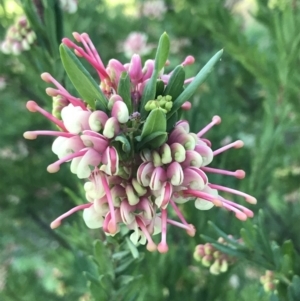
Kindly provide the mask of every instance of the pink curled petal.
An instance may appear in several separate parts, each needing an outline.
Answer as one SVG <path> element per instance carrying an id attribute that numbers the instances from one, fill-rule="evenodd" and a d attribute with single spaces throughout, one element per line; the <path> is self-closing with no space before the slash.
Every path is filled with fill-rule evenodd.
<path id="1" fill-rule="evenodd" d="M 122 64 L 117 60 L 115 59 L 111 59 L 108 63 L 106 70 L 111 80 L 114 84 L 115 87 L 117 87 L 119 82 L 120 77 L 122 72 L 125 72 L 126 70 Z"/>
<path id="2" fill-rule="evenodd" d="M 143 216 L 148 222 L 152 220 L 155 214 L 155 212 L 152 203 L 146 197 L 142 197 L 139 202 L 136 206 L 136 209 L 140 210 L 143 212 Z M 142 217 L 141 219 L 143 219 Z"/>
<path id="3" fill-rule="evenodd" d="M 84 130 L 86 130 L 90 129 L 88 121 L 91 114 L 91 112 L 84 110 L 80 107 L 78 106 L 74 106 L 70 103 L 69 105 L 63 108 L 61 112 L 61 117 L 63 121 L 64 125 L 69 132 L 72 133 L 77 134 Z"/>
<path id="4" fill-rule="evenodd" d="M 137 174 L 137 179 L 139 183 L 145 187 L 149 186 L 151 177 L 151 173 L 152 174 L 155 167 L 154 166 L 152 162 L 143 162 L 138 169 Z"/>
<path id="5" fill-rule="evenodd" d="M 118 120 L 114 117 L 110 117 L 106 122 L 103 131 L 103 135 L 108 138 L 110 139 L 117 135 L 119 132 L 120 128 Z"/>
<path id="6" fill-rule="evenodd" d="M 55 139 L 52 145 L 52 150 L 59 158 L 60 159 L 71 153 L 74 153 L 79 151 L 85 147 L 81 140 L 79 136 L 72 136 L 74 137 L 67 138 L 63 137 L 59 137 Z"/>
<path id="7" fill-rule="evenodd" d="M 161 189 L 163 184 L 166 180 L 167 178 L 165 170 L 162 167 L 158 166 L 160 167 L 155 167 L 152 174 L 150 181 L 149 186 L 152 190 L 157 190 Z"/>
<path id="8" fill-rule="evenodd" d="M 155 204 L 160 208 L 165 209 L 168 205 L 171 198 L 173 192 L 172 185 L 168 182 L 166 182 L 163 187 L 161 191 L 161 195 L 157 198 L 156 197 Z"/>
<path id="9" fill-rule="evenodd" d="M 182 166 L 178 162 L 174 161 L 168 166 L 167 171 L 167 177 L 169 181 L 170 181 L 172 185 L 177 186 L 182 184 L 184 178 Z"/>
<path id="10" fill-rule="evenodd" d="M 195 147 L 195 151 L 199 153 L 202 157 L 203 161 L 202 166 L 205 166 L 211 163 L 214 157 L 212 149 L 205 143 L 203 141 L 199 140 L 196 145 Z"/>
<path id="11" fill-rule="evenodd" d="M 126 104 L 122 101 L 118 100 L 113 105 L 111 113 L 112 117 L 114 117 L 121 123 L 125 123 L 128 121 L 129 117 L 129 112 Z"/>
<path id="12" fill-rule="evenodd" d="M 205 188 L 205 183 L 202 177 L 198 173 L 196 170 L 190 167 L 186 168 L 185 168 L 183 172 L 184 174 L 184 179 L 182 184 L 184 187 L 188 187 L 192 189 L 199 190 L 201 190 Z"/>
<path id="13" fill-rule="evenodd" d="M 187 134 L 184 128 L 182 127 L 175 127 L 173 131 L 170 134 L 168 139 L 168 143 L 169 145 L 176 142 L 179 142 L 178 139 L 179 136 L 183 134 L 185 135 Z"/>
<path id="14" fill-rule="evenodd" d="M 114 206 L 115 207 L 120 207 L 120 205 L 122 201 L 126 196 L 125 188 L 120 185 L 116 184 L 118 185 L 114 185 L 111 189 L 111 194 Z"/>
<path id="15" fill-rule="evenodd" d="M 106 172 L 110 175 L 114 175 L 118 173 L 119 169 L 119 157 L 117 152 L 115 148 L 113 147 L 107 147 L 104 153 L 102 160 L 103 163 L 106 164 Z"/>
<path id="16" fill-rule="evenodd" d="M 149 79 L 152 75 L 154 68 L 154 60 L 147 60 L 145 63 L 144 68 L 142 70 L 143 73 L 142 82 L 144 82 Z"/>
<path id="17" fill-rule="evenodd" d="M 84 134 L 80 136 L 83 143 L 84 143 L 85 147 L 93 148 L 94 149 L 101 154 L 103 154 L 106 149 L 108 145 L 108 139 L 103 136 L 99 134 L 100 135 L 96 137 L 95 135 L 91 136 L 92 135 L 86 135 Z M 85 132 L 87 132 L 86 130 Z"/>
<path id="18" fill-rule="evenodd" d="M 93 149 L 89 149 L 81 158 L 76 158 L 72 160 L 71 168 L 71 172 L 76 173 L 79 179 L 87 178 L 90 176 L 91 172 L 90 166 L 95 167 L 99 165 L 101 161 L 101 155 Z"/>
<path id="19" fill-rule="evenodd" d="M 182 127 L 185 131 L 187 133 L 191 132 L 190 131 L 190 126 L 188 121 L 186 120 L 180 120 L 176 123 L 175 128 L 177 128 Z"/>
<path id="20" fill-rule="evenodd" d="M 103 129 L 106 122 L 108 118 L 107 114 L 101 111 L 93 111 L 89 117 L 89 118 L 88 122 L 91 129 L 92 130 L 96 132 L 98 132 Z"/>
<path id="21" fill-rule="evenodd" d="M 136 208 L 136 206 L 131 206 L 126 199 L 121 202 L 120 209 L 120 213 L 122 221 L 126 224 L 131 224 L 135 219 L 134 212 Z"/>
<path id="22" fill-rule="evenodd" d="M 186 153 L 186 157 L 185 161 L 181 163 L 181 166 L 184 168 L 191 166 L 196 167 L 198 168 L 202 166 L 203 161 L 202 157 L 198 152 L 191 150 L 187 150 Z"/>

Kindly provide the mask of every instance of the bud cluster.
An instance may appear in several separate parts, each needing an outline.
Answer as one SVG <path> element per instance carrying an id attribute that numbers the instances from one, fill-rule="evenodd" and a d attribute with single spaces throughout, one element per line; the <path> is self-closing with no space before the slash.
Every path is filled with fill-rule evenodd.
<path id="1" fill-rule="evenodd" d="M 205 267 L 209 267 L 209 269 L 210 273 L 214 275 L 218 275 L 227 271 L 229 266 L 233 264 L 235 262 L 235 258 L 224 253 L 218 250 L 209 243 L 205 243 L 207 244 L 201 244 L 196 246 L 194 253 L 194 257 L 196 261 L 201 262 L 201 264 Z M 218 240 L 218 242 L 224 245 L 228 245 L 228 244 L 224 239 L 220 237 Z M 232 236 L 228 237 L 232 238 Z"/>
<path id="2" fill-rule="evenodd" d="M 22 52 L 30 49 L 32 44 L 33 44 L 36 39 L 36 34 L 32 30 L 25 16 L 23 16 L 12 26 L 9 28 L 6 34 L 5 39 L 1 44 L 1 51 L 6 54 L 9 54 L 18 55 Z"/>
<path id="3" fill-rule="evenodd" d="M 206 173 L 215 173 L 242 178 L 246 175 L 243 170 L 231 171 L 207 167 L 215 156 L 231 148 L 239 148 L 243 146 L 242 141 L 236 141 L 213 151 L 209 140 L 202 137 L 208 130 L 221 122 L 221 118 L 215 115 L 209 124 L 197 133 L 191 133 L 188 121 L 180 120 L 176 110 L 188 110 L 192 105 L 184 98 L 178 103 L 178 98 L 184 90 L 183 85 L 192 82 L 193 78 L 185 79 L 184 68 L 194 62 L 194 58 L 189 56 L 170 73 L 165 74 L 163 68 L 167 60 L 165 48 L 170 48 L 167 34 L 162 35 L 157 61 L 148 59 L 143 65 L 140 55 L 134 54 L 127 65 L 112 58 L 105 67 L 88 34 L 73 33 L 75 40 L 84 46 L 80 47 L 69 39 L 64 38 L 60 50 L 63 63 L 68 75 L 82 98 L 73 96 L 47 72 L 40 75 L 44 81 L 55 86 L 46 89 L 46 93 L 53 98 L 53 110 L 52 115 L 40 107 L 33 101 L 28 101 L 27 106 L 28 111 L 41 113 L 58 127 L 60 131 L 32 131 L 23 133 L 26 139 L 35 139 L 40 135 L 57 136 L 52 146 L 52 151 L 58 156 L 58 160 L 47 167 L 49 173 L 58 172 L 62 163 L 69 162 L 71 171 L 81 179 L 85 179 L 84 189 L 86 194 L 87 203 L 75 207 L 52 222 L 51 227 L 56 229 L 64 218 L 79 210 L 83 210 L 83 219 L 89 228 L 102 228 L 107 235 L 115 235 L 124 226 L 131 230 L 130 239 L 136 244 L 147 244 L 148 251 L 168 252 L 168 247 L 166 237 L 168 224 L 184 229 L 192 237 L 195 233 L 194 226 L 186 221 L 178 205 L 190 201 L 194 202 L 196 208 L 200 210 L 210 210 L 214 205 L 235 213 L 236 217 L 243 221 L 254 215 L 252 211 L 219 195 L 219 190 L 242 197 L 251 204 L 256 203 L 256 199 L 249 195 L 239 191 L 209 182 Z M 89 62 L 99 75 L 100 85 L 86 75 L 87 70 L 79 71 L 78 56 Z M 161 232 L 161 241 L 157 244 L 153 241 L 152 236 Z M 176 213 L 178 220 L 173 220 L 168 217 L 170 209 Z M 175 114 L 172 119 L 169 114 Z"/>
<path id="4" fill-rule="evenodd" d="M 275 277 L 275 275 L 273 271 L 266 270 L 266 271 L 264 275 L 260 277 L 260 282 L 263 286 L 265 292 L 269 293 L 272 292 L 276 292 L 276 288 L 278 281 Z"/>

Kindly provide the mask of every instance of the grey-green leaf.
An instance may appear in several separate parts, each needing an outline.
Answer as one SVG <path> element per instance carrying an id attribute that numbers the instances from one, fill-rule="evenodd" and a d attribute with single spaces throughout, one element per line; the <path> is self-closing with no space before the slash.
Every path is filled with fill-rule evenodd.
<path id="1" fill-rule="evenodd" d="M 176 100 L 174 100 L 173 106 L 171 110 L 167 115 L 168 119 L 169 118 L 181 107 L 184 102 L 191 98 L 198 88 L 205 80 L 211 71 L 214 66 L 220 59 L 223 53 L 223 50 L 221 50 L 215 54 L 208 62 L 199 72 L 194 79 L 182 93 L 178 96 Z"/>
<path id="2" fill-rule="evenodd" d="M 131 90 L 130 84 L 130 80 L 129 76 L 127 72 L 122 72 L 119 82 L 117 90 L 118 90 L 118 94 L 120 95 L 127 106 L 130 115 L 133 111 L 132 107 L 131 94 L 130 88 Z"/>
<path id="3" fill-rule="evenodd" d="M 60 46 L 60 55 L 65 69 L 72 83 L 80 95 L 88 104 L 92 109 L 95 109 L 95 102 L 98 101 L 98 106 L 101 110 L 106 111 L 107 105 L 107 100 L 97 84 L 88 72 L 81 63 L 74 53 L 67 47 L 62 43 Z"/>
<path id="4" fill-rule="evenodd" d="M 164 66 L 167 60 L 169 53 L 170 45 L 170 41 L 168 36 L 166 32 L 165 32 L 161 35 L 156 53 L 155 60 L 155 69 L 159 72 Z"/>
<path id="5" fill-rule="evenodd" d="M 168 95 L 172 96 L 172 100 L 174 101 L 183 91 L 183 87 L 185 78 L 185 73 L 184 68 L 180 65 L 174 69 L 174 70 L 165 89 L 163 93 L 163 95 Z"/>

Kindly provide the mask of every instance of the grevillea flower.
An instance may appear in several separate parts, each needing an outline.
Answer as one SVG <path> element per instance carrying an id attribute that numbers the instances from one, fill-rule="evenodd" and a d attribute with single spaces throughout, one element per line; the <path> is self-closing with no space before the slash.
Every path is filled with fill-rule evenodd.
<path id="1" fill-rule="evenodd" d="M 131 57 L 135 54 L 142 55 L 146 55 L 150 53 L 153 48 L 153 46 L 147 43 L 148 37 L 145 33 L 139 32 L 131 32 L 122 44 L 120 48 L 124 53 L 127 58 Z"/>
<path id="2" fill-rule="evenodd" d="M 17 20 L 17 21 L 14 25 L 9 28 L 6 34 L 5 39 L 1 44 L 1 51 L 6 54 L 11 54 L 18 55 L 23 51 L 29 50 L 36 39 L 36 35 L 35 34 L 31 29 L 27 20 L 24 16 Z"/>
<path id="3" fill-rule="evenodd" d="M 195 62 L 190 55 L 170 73 L 164 73 L 170 44 L 167 34 L 161 36 L 155 60 L 148 60 L 143 64 L 139 55 L 133 54 L 130 63 L 123 64 L 112 58 L 105 67 L 88 34 L 73 33 L 74 37 L 80 46 L 65 37 L 60 48 L 62 61 L 69 77 L 77 90 L 81 98 L 72 95 L 48 73 L 42 73 L 41 78 L 55 87 L 46 88 L 46 93 L 54 98 L 55 113 L 51 114 L 40 107 L 33 101 L 28 101 L 27 107 L 30 112 L 39 112 L 57 126 L 57 131 L 42 130 L 25 132 L 24 137 L 28 139 L 35 139 L 40 135 L 55 136 L 51 150 L 58 156 L 58 160 L 48 166 L 47 170 L 52 173 L 58 171 L 62 163 L 70 162 L 71 172 L 85 180 L 84 188 L 87 202 L 73 208 L 52 222 L 51 227 L 57 228 L 63 219 L 75 212 L 82 210 L 85 223 L 90 228 L 102 228 L 107 235 L 114 235 L 123 227 L 127 227 L 131 232 L 130 239 L 136 244 L 147 244 L 147 249 L 151 251 L 167 252 L 167 229 L 169 224 L 183 229 L 192 237 L 195 233 L 195 228 L 185 220 L 180 208 L 181 204 L 188 202 L 194 202 L 196 209 L 207 210 L 217 206 L 233 212 L 238 219 L 243 220 L 253 216 L 253 211 L 222 196 L 222 193 L 237 195 L 243 198 L 251 204 L 256 204 L 256 199 L 248 194 L 210 182 L 208 175 L 212 173 L 235 177 L 241 179 L 246 175 L 242 170 L 231 171 L 208 167 L 215 157 L 232 148 L 241 148 L 244 142 L 238 140 L 215 150 L 211 149 L 211 142 L 203 136 L 213 127 L 221 122 L 220 116 L 213 116 L 211 122 L 197 133 L 191 132 L 188 121 L 179 119 L 179 112 L 191 109 L 191 103 L 187 101 L 212 67 L 219 59 L 222 52 L 218 52 L 198 74 L 195 78 L 185 78 L 185 67 Z M 91 77 L 81 64 L 78 57 L 86 60 L 95 70 L 99 77 L 98 83 Z M 161 233 L 161 238 L 158 245 L 153 241 L 152 236 Z M 173 220 L 169 217 L 170 210 L 178 217 Z M 72 71 L 76 67 L 76 74 Z"/>
<path id="4" fill-rule="evenodd" d="M 167 10 L 167 8 L 163 0 L 151 0 L 149 1 L 145 1 L 141 6 L 141 11 L 142 15 L 151 19 L 155 19 L 160 20 L 162 19 L 164 15 Z"/>

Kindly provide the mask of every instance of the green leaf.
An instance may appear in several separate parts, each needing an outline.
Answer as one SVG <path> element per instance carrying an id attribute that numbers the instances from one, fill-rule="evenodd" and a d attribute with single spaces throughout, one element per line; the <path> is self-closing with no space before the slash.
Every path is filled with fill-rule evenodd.
<path id="1" fill-rule="evenodd" d="M 238 242 L 234 239 L 229 238 L 227 234 L 217 227 L 212 221 L 208 221 L 208 223 L 215 231 L 218 235 L 220 237 L 224 238 L 225 241 L 231 245 L 237 248 L 238 249 L 246 249 L 248 248 L 244 245 Z"/>
<path id="2" fill-rule="evenodd" d="M 164 68 L 166 62 L 169 54 L 170 45 L 170 41 L 168 36 L 166 32 L 165 32 L 161 35 L 156 53 L 155 60 L 155 70 L 159 71 Z"/>
<path id="3" fill-rule="evenodd" d="M 97 84 L 72 51 L 67 47 L 63 44 L 61 44 L 59 50 L 60 48 L 60 55 L 65 69 L 72 83 L 80 95 L 88 104 L 92 109 L 95 109 L 95 101 L 99 102 L 98 106 L 99 106 L 101 110 L 106 111 L 107 105 L 107 100 Z"/>
<path id="4" fill-rule="evenodd" d="M 89 272 L 85 271 L 84 270 L 83 274 L 87 279 L 87 280 L 92 282 L 98 285 L 100 284 L 100 282 L 98 278 Z"/>
<path id="5" fill-rule="evenodd" d="M 163 93 L 165 86 L 163 81 L 159 79 L 158 79 L 156 83 L 156 95 L 155 99 L 156 98 L 160 95 L 163 95 Z"/>
<path id="6" fill-rule="evenodd" d="M 281 254 L 279 246 L 274 242 L 272 242 L 271 247 L 273 254 L 273 259 L 275 264 L 276 270 L 280 271 L 281 267 L 282 254 Z"/>
<path id="7" fill-rule="evenodd" d="M 145 109 L 145 107 L 146 103 L 150 100 L 154 100 L 155 99 L 156 91 L 156 85 L 158 74 L 159 73 L 154 71 L 156 70 L 154 70 L 152 75 L 150 79 L 146 84 L 141 98 L 139 111 L 140 111 L 142 120 L 146 119 L 146 117 L 148 113 Z"/>
<path id="8" fill-rule="evenodd" d="M 211 71 L 214 66 L 219 60 L 224 50 L 220 50 L 220 51 L 216 53 L 200 71 L 193 80 L 182 93 L 178 96 L 176 100 L 174 100 L 173 106 L 171 110 L 167 115 L 168 119 L 169 118 L 181 107 L 184 102 L 190 99 L 197 90 L 199 86 L 203 83 Z"/>
<path id="9" fill-rule="evenodd" d="M 137 248 L 127 236 L 126 238 L 126 242 L 129 249 L 134 259 L 137 259 L 139 256 L 139 252 Z"/>
<path id="10" fill-rule="evenodd" d="M 163 93 L 164 96 L 167 95 L 173 96 L 172 97 L 173 102 L 183 91 L 183 87 L 185 78 L 185 72 L 183 66 L 180 65 L 175 68 Z"/>
<path id="11" fill-rule="evenodd" d="M 167 132 L 171 132 L 173 129 L 176 123 L 179 119 L 178 116 L 178 112 L 176 112 L 168 119 L 167 120 Z"/>
<path id="12" fill-rule="evenodd" d="M 300 292 L 300 277 L 298 275 L 294 275 L 292 280 L 292 284 L 288 287 L 288 296 L 290 301 L 297 301 L 299 300 Z"/>
<path id="13" fill-rule="evenodd" d="M 147 83 L 144 89 L 142 97 L 140 102 L 140 106 L 139 110 L 141 114 L 141 118 L 143 121 L 146 117 L 148 113 L 145 109 L 145 107 L 146 103 L 150 100 L 154 100 L 155 99 L 156 91 L 156 85 L 158 76 L 160 71 L 164 66 L 167 60 L 169 49 L 170 44 L 168 35 L 165 32 L 160 38 L 155 58 L 155 63 L 154 70 L 150 79 Z"/>
<path id="14" fill-rule="evenodd" d="M 130 115 L 133 111 L 132 105 L 131 96 L 130 78 L 127 72 L 122 72 L 119 82 L 117 90 L 118 90 L 118 94 L 120 95 L 127 106 Z"/>
<path id="15" fill-rule="evenodd" d="M 146 120 L 143 127 L 141 135 L 142 140 L 147 136 L 148 136 L 156 132 L 165 132 L 166 130 L 166 114 L 159 108 L 155 108 L 157 109 L 152 110 Z"/>
<path id="16" fill-rule="evenodd" d="M 143 138 L 139 144 L 138 142 L 137 148 L 140 149 L 143 147 L 147 147 L 151 149 L 157 148 L 159 147 L 167 140 L 168 134 L 167 132 L 155 132 L 148 136 L 147 135 L 144 139 Z"/>
<path id="17" fill-rule="evenodd" d="M 94 255 L 96 262 L 97 260 L 99 270 L 99 274 L 108 274 L 113 280 L 114 276 L 114 272 L 111 258 L 106 247 L 103 243 L 102 241 L 98 240 L 94 242 Z"/>

